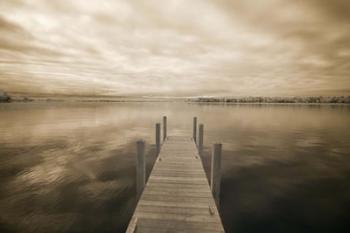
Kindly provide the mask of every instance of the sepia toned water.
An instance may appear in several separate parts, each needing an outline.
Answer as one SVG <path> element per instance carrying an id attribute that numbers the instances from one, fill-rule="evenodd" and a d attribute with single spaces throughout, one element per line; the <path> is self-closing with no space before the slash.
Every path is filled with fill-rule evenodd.
<path id="1" fill-rule="evenodd" d="M 0 105 L 0 232 L 52 233 L 61 232 L 124 232 L 135 206 L 135 140 L 145 139 L 147 148 L 147 168 L 148 174 L 155 159 L 154 134 L 154 124 L 161 121 L 162 115 L 168 115 L 168 134 L 179 133 L 192 134 L 192 116 L 198 116 L 199 122 L 205 124 L 205 150 L 204 163 L 207 174 L 210 166 L 210 146 L 217 141 L 223 143 L 221 214 L 226 231 L 238 233 L 285 232 L 295 233 L 326 232 L 347 232 L 350 227 L 350 107 L 345 106 L 295 105 L 205 105 L 182 103 L 16 103 Z"/>

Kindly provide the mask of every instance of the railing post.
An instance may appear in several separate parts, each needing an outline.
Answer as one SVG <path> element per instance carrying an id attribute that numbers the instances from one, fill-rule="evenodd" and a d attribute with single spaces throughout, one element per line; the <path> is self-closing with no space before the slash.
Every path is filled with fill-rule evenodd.
<path id="1" fill-rule="evenodd" d="M 194 117 L 193 120 L 193 139 L 196 145 L 197 143 L 197 117 Z"/>
<path id="2" fill-rule="evenodd" d="M 199 138 L 198 145 L 199 155 L 202 156 L 203 148 L 203 140 L 204 126 L 203 124 L 199 124 Z"/>
<path id="3" fill-rule="evenodd" d="M 219 208 L 220 204 L 220 196 L 221 176 L 221 160 L 222 144 L 214 144 L 213 147 L 212 151 L 211 168 L 211 189 L 218 208 Z"/>
<path id="4" fill-rule="evenodd" d="M 163 116 L 163 141 L 165 141 L 167 137 L 167 116 Z"/>
<path id="5" fill-rule="evenodd" d="M 156 154 L 158 155 L 160 152 L 160 138 L 161 130 L 160 126 L 161 127 L 160 123 L 157 123 L 156 126 L 156 133 L 155 137 L 156 143 Z"/>
<path id="6" fill-rule="evenodd" d="M 143 190 L 145 185 L 146 177 L 145 179 L 146 173 L 146 168 L 144 150 L 145 152 L 145 143 L 143 140 L 139 140 L 138 142 L 137 140 L 137 162 L 136 171 L 137 175 L 136 179 L 137 195 L 138 199 L 142 193 Z"/>

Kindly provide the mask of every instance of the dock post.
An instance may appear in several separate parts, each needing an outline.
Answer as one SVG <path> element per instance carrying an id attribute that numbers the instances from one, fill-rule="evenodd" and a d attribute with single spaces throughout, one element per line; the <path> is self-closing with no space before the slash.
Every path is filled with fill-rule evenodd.
<path id="1" fill-rule="evenodd" d="M 163 116 L 163 141 L 165 141 L 167 137 L 167 116 Z"/>
<path id="2" fill-rule="evenodd" d="M 220 204 L 220 200 L 221 172 L 221 160 L 222 144 L 214 144 L 213 147 L 212 151 L 211 168 L 211 190 L 212 192 L 218 208 L 219 208 Z"/>
<path id="3" fill-rule="evenodd" d="M 199 155 L 202 156 L 203 148 L 203 140 L 204 126 L 203 124 L 199 124 L 199 132 L 198 147 Z"/>
<path id="4" fill-rule="evenodd" d="M 196 145 L 197 143 L 197 117 L 194 117 L 193 120 L 193 139 Z"/>
<path id="5" fill-rule="evenodd" d="M 145 143 L 143 140 L 139 140 L 138 142 L 137 140 L 137 162 L 136 171 L 137 175 L 136 180 L 137 193 L 137 197 L 139 198 L 144 188 L 146 179 L 145 177 L 146 175 L 146 168 L 144 150 L 145 152 Z"/>
<path id="6" fill-rule="evenodd" d="M 156 144 L 156 154 L 158 155 L 160 152 L 160 141 L 161 127 L 160 123 L 157 123 L 156 126 L 156 138 L 155 136 Z"/>

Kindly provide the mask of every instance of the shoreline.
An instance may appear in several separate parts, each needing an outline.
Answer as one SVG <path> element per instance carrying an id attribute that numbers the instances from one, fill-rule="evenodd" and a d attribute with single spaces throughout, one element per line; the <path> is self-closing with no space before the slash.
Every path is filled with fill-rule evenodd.
<path id="1" fill-rule="evenodd" d="M 136 96 L 132 97 L 120 96 L 50 96 L 32 96 L 16 95 L 12 96 L 6 95 L 7 99 L 4 98 L 0 103 L 41 103 L 113 103 L 148 102 L 183 102 L 191 104 L 214 105 L 244 105 L 248 104 L 253 105 L 265 105 L 269 104 L 280 105 L 350 105 L 350 96 L 311 96 L 299 97 L 295 96 L 289 97 L 255 97 L 251 96 L 243 97 L 170 97 Z"/>
<path id="2" fill-rule="evenodd" d="M 226 105 L 230 106 L 237 105 L 310 105 L 317 106 L 315 105 L 330 106 L 350 106 L 350 103 L 325 103 L 291 102 L 242 102 L 202 102 L 198 101 L 178 100 L 168 100 L 156 99 L 152 100 L 148 99 L 135 99 L 113 100 L 62 100 L 59 99 L 55 100 L 12 100 L 8 102 L 0 102 L 0 104 L 12 104 L 21 103 L 25 104 L 36 103 L 179 103 L 183 103 L 199 105 Z"/>

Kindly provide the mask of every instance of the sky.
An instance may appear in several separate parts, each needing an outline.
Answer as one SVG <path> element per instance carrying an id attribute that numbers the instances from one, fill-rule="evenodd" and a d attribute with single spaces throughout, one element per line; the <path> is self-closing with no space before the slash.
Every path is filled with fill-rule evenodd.
<path id="1" fill-rule="evenodd" d="M 299 96 L 322 95 L 350 95 L 350 0 L 190 0 L 4 0 L 0 0 L 0 89 L 12 93 L 72 95 L 160 96 Z"/>

